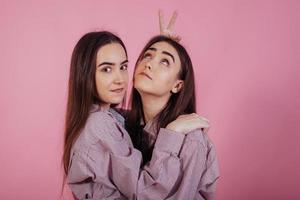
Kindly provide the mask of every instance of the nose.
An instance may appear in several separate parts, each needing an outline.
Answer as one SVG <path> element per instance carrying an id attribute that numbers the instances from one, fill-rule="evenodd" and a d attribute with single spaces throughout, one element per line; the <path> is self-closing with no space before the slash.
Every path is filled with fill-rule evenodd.
<path id="1" fill-rule="evenodd" d="M 152 66 L 151 61 L 147 61 L 145 65 L 145 69 L 147 69 L 151 70 L 152 68 Z"/>
<path id="2" fill-rule="evenodd" d="M 114 82 L 117 84 L 124 84 L 125 82 L 125 73 L 127 72 L 122 72 L 121 70 L 117 70 L 115 73 Z"/>

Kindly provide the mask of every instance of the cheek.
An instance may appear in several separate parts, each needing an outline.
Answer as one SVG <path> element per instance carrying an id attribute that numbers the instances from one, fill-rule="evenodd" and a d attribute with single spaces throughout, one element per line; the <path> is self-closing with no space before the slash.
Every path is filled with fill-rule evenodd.
<path id="1" fill-rule="evenodd" d="M 98 96 L 102 96 L 101 93 L 103 90 L 102 86 L 103 87 L 104 86 L 101 80 L 101 78 L 100 80 L 97 76 L 95 80 L 96 84 L 96 87 L 98 95 Z"/>
<path id="2" fill-rule="evenodd" d="M 107 87 L 108 89 L 108 87 L 110 83 L 110 81 L 108 77 L 101 75 L 103 74 L 97 73 L 96 74 L 95 80 L 96 84 L 96 87 L 98 92 L 101 91 L 105 90 Z"/>
<path id="3" fill-rule="evenodd" d="M 134 75 L 133 73 L 134 78 L 141 72 L 140 68 L 138 66 L 135 68 Z"/>
<path id="4" fill-rule="evenodd" d="M 137 76 L 138 72 L 139 71 L 135 70 L 133 76 L 133 80 L 135 80 L 136 76 Z"/>
<path id="5" fill-rule="evenodd" d="M 163 85 L 169 86 L 173 84 L 175 79 L 172 73 L 166 71 L 164 72 L 158 73 L 157 76 L 158 79 L 162 86 Z"/>
<path id="6" fill-rule="evenodd" d="M 127 72 L 125 72 L 125 75 L 124 73 L 123 77 L 126 87 L 128 84 L 129 77 Z"/>
<path id="7" fill-rule="evenodd" d="M 137 65 L 135 69 L 136 72 L 140 71 L 139 72 L 144 70 L 144 66 L 143 61 L 140 61 Z"/>

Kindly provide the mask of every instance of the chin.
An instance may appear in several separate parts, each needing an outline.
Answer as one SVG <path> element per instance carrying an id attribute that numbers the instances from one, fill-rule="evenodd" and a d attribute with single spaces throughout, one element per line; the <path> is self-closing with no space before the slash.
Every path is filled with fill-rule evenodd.
<path id="1" fill-rule="evenodd" d="M 153 90 L 152 87 L 148 87 L 150 86 L 149 82 L 147 85 L 147 83 L 139 82 L 140 83 L 135 83 L 134 86 L 134 88 L 140 92 L 149 92 Z"/>
<path id="2" fill-rule="evenodd" d="M 144 87 L 146 88 L 136 88 L 139 94 L 141 95 L 145 94 L 152 95 L 156 96 L 157 90 L 150 88 Z"/>
<path id="3" fill-rule="evenodd" d="M 113 99 L 111 102 L 111 104 L 119 104 L 123 102 L 123 98 L 121 99 Z"/>

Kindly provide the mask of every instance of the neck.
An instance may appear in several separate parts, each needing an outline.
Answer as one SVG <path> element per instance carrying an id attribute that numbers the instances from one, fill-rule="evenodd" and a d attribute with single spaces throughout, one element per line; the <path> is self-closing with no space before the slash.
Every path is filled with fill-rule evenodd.
<path id="1" fill-rule="evenodd" d="M 141 96 L 142 101 L 143 109 L 144 114 L 145 122 L 146 123 L 151 120 L 155 117 L 163 110 L 167 103 L 170 97 L 171 96 L 167 96 L 167 95 L 162 97 L 160 96 L 154 96 L 150 94 L 140 94 Z"/>
<path id="2" fill-rule="evenodd" d="M 110 104 L 104 103 L 100 103 L 99 105 L 101 110 L 108 110 L 110 108 Z"/>

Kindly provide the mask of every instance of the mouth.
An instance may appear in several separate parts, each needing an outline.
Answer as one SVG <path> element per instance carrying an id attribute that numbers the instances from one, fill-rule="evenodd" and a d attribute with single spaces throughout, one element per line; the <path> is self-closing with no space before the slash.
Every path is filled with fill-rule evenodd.
<path id="1" fill-rule="evenodd" d="M 118 94 L 123 92 L 124 90 L 124 88 L 118 88 L 110 91 L 113 92 L 118 93 Z"/>
<path id="2" fill-rule="evenodd" d="M 139 74 L 145 76 L 151 80 L 152 80 L 151 76 L 150 76 L 144 72 L 142 72 Z"/>

